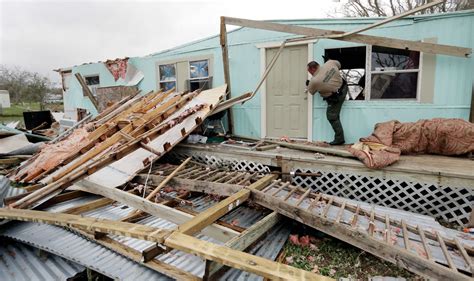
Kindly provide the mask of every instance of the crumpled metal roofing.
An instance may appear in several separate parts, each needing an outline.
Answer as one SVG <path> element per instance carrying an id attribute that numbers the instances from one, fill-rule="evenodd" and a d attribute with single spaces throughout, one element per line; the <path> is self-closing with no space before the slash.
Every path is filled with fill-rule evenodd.
<path id="1" fill-rule="evenodd" d="M 29 222 L 16 223 L 9 223 L 8 228 L 0 229 L 0 235 L 14 239 L 55 254 L 76 262 L 112 278 L 123 280 L 171 280 L 170 278 L 126 258 L 104 247 L 78 235 L 62 228 L 54 226 Z M 249 252 L 255 255 L 271 259 L 276 257 L 285 243 L 290 230 L 285 225 L 281 224 L 274 227 L 264 239 L 249 248 Z M 196 275 L 202 277 L 205 269 L 205 262 L 201 257 L 175 250 L 156 257 L 155 259 Z M 264 217 L 269 212 L 264 210 L 258 210 L 243 206 L 241 206 L 220 219 L 244 227 L 248 227 Z M 82 214 L 88 216 L 106 219 L 118 220 L 127 215 L 134 209 L 120 203 L 116 203 Z M 134 249 L 141 251 L 152 245 L 152 242 L 115 235 L 110 235 L 110 237 Z M 229 269 L 220 280 L 244 280 L 264 280 L 259 276 L 235 269 Z M 96 196 L 70 200 L 47 208 L 48 212 L 59 212 L 97 198 Z M 145 225 L 167 229 L 174 229 L 177 225 L 164 219 L 151 216 L 137 222 Z M 201 212 L 218 202 L 214 200 L 210 200 L 207 196 L 199 196 L 192 199 L 194 211 Z M 223 243 L 198 233 L 197 238 L 217 244 Z"/>
<path id="2" fill-rule="evenodd" d="M 36 248 L 11 240 L 3 239 L 2 243 L 0 243 L 0 280 L 23 280 L 27 281 L 34 280 L 66 280 L 85 270 L 85 267 L 73 262 L 71 262 L 54 254 L 38 255 Z"/>
<path id="3" fill-rule="evenodd" d="M 15 188 L 10 186 L 10 182 L 8 178 L 4 176 L 0 176 L 0 207 L 3 207 L 3 199 L 6 198 L 18 195 L 23 193 L 27 191 L 21 188 Z"/>
<path id="4" fill-rule="evenodd" d="M 59 227 L 51 225 L 28 222 L 14 222 L 0 228 L 0 235 L 6 237 L 28 244 L 32 246 L 57 255 L 80 264 L 95 271 L 114 279 L 121 280 L 173 280 L 161 274 L 126 258 L 102 246 L 88 240 L 78 235 Z"/>

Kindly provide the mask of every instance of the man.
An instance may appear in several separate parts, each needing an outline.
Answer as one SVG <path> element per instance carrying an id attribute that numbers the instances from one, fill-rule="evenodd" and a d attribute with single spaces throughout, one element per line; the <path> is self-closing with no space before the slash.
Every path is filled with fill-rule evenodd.
<path id="1" fill-rule="evenodd" d="M 308 87 L 308 92 L 313 95 L 318 92 L 328 104 L 327 110 L 326 112 L 327 118 L 335 133 L 335 136 L 333 141 L 328 144 L 333 145 L 340 145 L 345 143 L 343 128 L 339 117 L 342 105 L 348 91 L 347 83 L 342 78 L 339 71 L 341 66 L 339 62 L 335 60 L 327 60 L 324 65 L 320 66 L 317 62 L 313 61 L 309 62 L 307 66 L 307 70 L 313 77 L 306 82 Z"/>

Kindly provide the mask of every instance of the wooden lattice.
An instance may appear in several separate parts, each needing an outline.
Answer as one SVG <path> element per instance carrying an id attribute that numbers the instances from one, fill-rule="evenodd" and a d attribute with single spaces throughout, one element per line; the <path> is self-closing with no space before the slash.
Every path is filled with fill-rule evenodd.
<path id="1" fill-rule="evenodd" d="M 261 173 L 269 173 L 270 169 L 269 167 L 260 163 L 252 161 L 232 159 L 224 159 L 220 158 L 210 155 L 196 153 L 190 154 L 179 152 L 180 153 L 172 152 L 170 156 L 179 160 L 183 160 L 191 156 L 194 161 L 207 165 L 213 168 L 226 168 L 231 170 L 240 171 L 254 172 Z"/>
<path id="2" fill-rule="evenodd" d="M 300 176 L 293 177 L 292 183 L 305 187 L 309 187 L 318 192 L 341 197 L 422 214 L 462 226 L 468 222 L 474 198 L 474 191 L 469 188 L 456 188 L 423 183 L 410 182 L 402 180 L 373 177 L 348 173 L 341 173 L 318 169 L 303 169 L 296 167 L 291 172 L 315 173 L 320 172 L 322 177 Z M 217 168 L 225 167 L 241 171 L 266 173 L 270 171 L 269 167 L 260 163 L 256 162 L 228 158 L 224 159 L 202 153 L 193 153 L 192 156 L 195 161 Z M 192 154 L 173 152 L 173 156 L 181 160 L 185 159 Z"/>
<path id="3" fill-rule="evenodd" d="M 294 172 L 318 172 L 323 175 L 320 177 L 303 177 L 297 176 L 293 178 L 293 183 L 303 187 L 309 187 L 316 191 L 323 193 L 375 204 L 387 207 L 395 208 L 431 216 L 435 218 L 461 225 L 467 224 L 474 199 L 474 190 L 467 188 L 455 188 L 430 184 L 410 182 L 393 179 L 384 179 L 367 176 L 348 173 L 340 173 L 318 169 L 300 169 L 296 168 Z"/>

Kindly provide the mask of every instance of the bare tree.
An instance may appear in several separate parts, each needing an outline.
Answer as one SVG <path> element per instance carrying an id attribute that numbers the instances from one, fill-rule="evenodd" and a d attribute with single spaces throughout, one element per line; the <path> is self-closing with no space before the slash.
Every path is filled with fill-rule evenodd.
<path id="1" fill-rule="evenodd" d="M 433 1 L 431 0 L 349 0 L 342 4 L 338 10 L 336 11 L 347 17 L 386 17 L 396 15 L 426 4 Z M 474 9 L 474 0 L 446 0 L 444 3 L 424 10 L 417 14 L 425 14 L 446 12 L 470 9 Z"/>
<path id="2" fill-rule="evenodd" d="M 38 102 L 43 110 L 46 95 L 51 92 L 52 85 L 49 79 L 37 73 L 24 70 L 18 67 L 8 67 L 0 64 L 0 89 L 9 91 L 11 99 L 13 103 L 28 102 Z"/>

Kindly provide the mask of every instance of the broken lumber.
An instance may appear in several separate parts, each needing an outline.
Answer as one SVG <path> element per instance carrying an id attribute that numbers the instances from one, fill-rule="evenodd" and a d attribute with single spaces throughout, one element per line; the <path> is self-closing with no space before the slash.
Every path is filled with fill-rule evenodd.
<path id="1" fill-rule="evenodd" d="M 463 57 L 467 57 L 472 53 L 472 49 L 468 48 L 423 42 L 375 36 L 360 34 L 353 34 L 347 37 L 335 38 L 337 40 L 359 43 L 370 45 L 374 45 L 407 50 L 412 50 L 432 54 L 440 54 Z M 224 17 L 226 24 L 281 32 L 290 33 L 319 38 L 324 38 L 327 36 L 343 34 L 345 33 L 342 31 L 334 31 L 294 25 L 281 24 L 265 21 L 258 21 L 238 18 Z"/>
<path id="2" fill-rule="evenodd" d="M 168 247 L 197 255 L 203 258 L 218 262 L 228 266 L 254 273 L 270 279 L 287 280 L 334 280 L 334 279 L 272 261 L 263 258 L 198 239 L 188 235 L 175 231 L 166 230 L 147 226 L 114 221 L 88 218 L 75 215 L 61 214 L 56 214 L 38 211 L 0 208 L 0 218 L 11 219 L 23 221 L 34 221 L 51 224 L 69 227 L 76 227 L 97 230 L 105 233 L 121 235 L 144 240 L 160 243 Z"/>
<path id="3" fill-rule="evenodd" d="M 266 142 L 267 142 L 278 145 L 282 147 L 284 147 L 301 150 L 308 151 L 316 152 L 326 154 L 334 155 L 342 157 L 352 158 L 356 157 L 349 152 L 349 151 L 338 149 L 322 147 L 309 145 L 300 144 L 283 142 L 274 141 L 266 140 Z"/>

